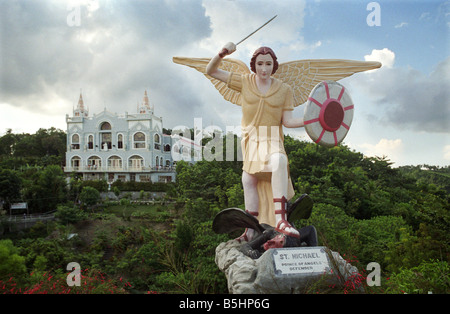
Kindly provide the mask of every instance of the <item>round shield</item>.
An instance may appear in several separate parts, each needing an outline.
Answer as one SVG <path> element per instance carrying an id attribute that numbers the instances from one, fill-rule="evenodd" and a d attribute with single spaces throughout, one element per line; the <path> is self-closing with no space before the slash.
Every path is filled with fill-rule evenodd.
<path id="1" fill-rule="evenodd" d="M 304 114 L 304 122 L 306 131 L 311 139 L 316 143 L 328 147 L 337 146 L 345 137 L 351 125 L 353 117 L 354 104 L 350 96 L 345 87 L 338 83 L 333 81 L 327 81 L 317 84 L 311 92 L 307 102 Z"/>

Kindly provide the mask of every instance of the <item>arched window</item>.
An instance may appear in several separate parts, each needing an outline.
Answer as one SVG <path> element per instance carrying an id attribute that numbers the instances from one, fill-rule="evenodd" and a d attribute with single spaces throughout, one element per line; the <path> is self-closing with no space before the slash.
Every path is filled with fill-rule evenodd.
<path id="1" fill-rule="evenodd" d="M 103 122 L 100 126 L 101 147 L 101 149 L 105 150 L 113 148 L 112 147 L 112 136 L 111 132 L 106 132 L 111 130 L 111 126 L 109 122 Z"/>
<path id="2" fill-rule="evenodd" d="M 145 140 L 146 142 L 145 134 L 141 132 L 138 132 L 134 134 L 133 138 L 134 144 L 134 148 L 139 148 L 137 149 L 144 148 L 145 148 Z"/>
<path id="3" fill-rule="evenodd" d="M 93 135 L 89 135 L 88 138 L 88 149 L 93 149 L 93 145 L 94 145 L 93 143 L 94 139 Z"/>
<path id="4" fill-rule="evenodd" d="M 142 157 L 135 155 L 134 155 L 130 157 L 129 162 L 128 161 L 129 170 L 133 171 L 140 170 L 144 165 L 144 161 Z"/>
<path id="5" fill-rule="evenodd" d="M 159 134 L 155 134 L 154 137 L 154 148 L 158 150 L 160 150 L 160 138 Z"/>
<path id="6" fill-rule="evenodd" d="M 103 122 L 100 127 L 100 130 L 111 130 L 111 126 L 110 123 L 106 122 Z"/>
<path id="7" fill-rule="evenodd" d="M 80 139 L 78 134 L 73 134 L 72 137 L 71 146 L 72 144 L 72 149 L 76 149 L 76 150 L 80 149 Z"/>
<path id="8" fill-rule="evenodd" d="M 93 170 L 100 170 L 101 168 L 101 159 L 97 156 L 93 156 L 88 158 L 88 169 Z"/>
<path id="9" fill-rule="evenodd" d="M 122 160 L 120 157 L 116 156 L 110 156 L 112 157 L 108 158 L 108 168 L 111 170 L 121 170 L 122 168 Z"/>
<path id="10" fill-rule="evenodd" d="M 118 149 L 123 149 L 123 136 L 122 134 L 118 134 L 118 135 L 117 141 Z"/>
<path id="11" fill-rule="evenodd" d="M 79 170 L 81 166 L 81 158 L 77 156 L 74 156 L 71 160 L 71 166 L 73 170 Z"/>

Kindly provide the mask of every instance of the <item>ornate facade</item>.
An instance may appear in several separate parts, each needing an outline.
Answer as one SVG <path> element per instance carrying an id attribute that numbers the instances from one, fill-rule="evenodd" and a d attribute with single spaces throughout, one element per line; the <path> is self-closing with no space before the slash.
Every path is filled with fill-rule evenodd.
<path id="1" fill-rule="evenodd" d="M 145 92 L 142 104 L 138 108 L 138 114 L 128 114 L 126 111 L 123 117 L 105 110 L 90 117 L 84 103 L 81 92 L 77 107 L 73 112 L 73 116 L 66 115 L 67 131 L 66 173 L 77 173 L 82 174 L 84 180 L 98 180 L 103 179 L 110 183 L 117 180 L 126 181 L 149 182 L 171 182 L 175 180 L 175 166 L 171 155 L 172 141 L 176 141 L 169 135 L 163 134 L 163 127 L 162 118 L 154 115 L 154 108 L 149 102 L 147 92 Z"/>

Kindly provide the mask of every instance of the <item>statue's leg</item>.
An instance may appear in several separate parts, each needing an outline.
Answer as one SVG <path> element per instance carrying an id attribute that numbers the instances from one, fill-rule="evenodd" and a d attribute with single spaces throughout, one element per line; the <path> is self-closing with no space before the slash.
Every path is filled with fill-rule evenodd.
<path id="1" fill-rule="evenodd" d="M 257 217 L 259 212 L 259 199 L 257 189 L 257 185 L 258 181 L 255 176 L 243 171 L 242 177 L 242 181 L 244 192 L 245 210 L 253 216 Z M 254 229 L 246 228 L 243 234 L 239 238 L 235 239 L 240 242 L 243 241 L 252 241 L 255 232 Z"/>
<path id="2" fill-rule="evenodd" d="M 269 165 L 270 169 L 272 172 L 272 180 L 271 178 L 274 206 L 275 206 L 276 230 L 277 231 L 290 236 L 298 238 L 300 235 L 298 231 L 288 222 L 286 217 L 287 209 L 287 200 L 286 198 L 288 190 L 288 170 L 287 172 L 288 161 L 286 155 L 279 153 L 275 153 L 270 156 Z"/>

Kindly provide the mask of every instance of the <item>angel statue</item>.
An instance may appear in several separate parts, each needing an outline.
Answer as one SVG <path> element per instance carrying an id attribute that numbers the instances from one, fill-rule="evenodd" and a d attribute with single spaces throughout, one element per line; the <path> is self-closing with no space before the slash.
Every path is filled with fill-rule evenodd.
<path id="1" fill-rule="evenodd" d="M 287 203 L 295 195 L 289 172 L 288 158 L 284 148 L 283 126 L 289 128 L 297 128 L 305 125 L 302 117 L 294 117 L 293 109 L 306 102 L 311 91 L 317 84 L 327 80 L 337 81 L 358 72 L 374 69 L 382 65 L 377 62 L 365 62 L 346 60 L 300 60 L 279 64 L 273 49 L 266 47 L 257 48 L 250 61 L 250 69 L 241 61 L 225 57 L 236 51 L 236 45 L 228 42 L 213 59 L 174 57 L 173 62 L 194 68 L 206 76 L 226 100 L 243 108 L 241 122 L 242 134 L 241 145 L 243 157 L 242 181 L 244 192 L 245 211 L 256 218 L 262 224 L 272 226 L 276 232 L 289 237 L 300 238 L 300 232 L 287 220 Z M 250 241 L 260 234 L 253 229 L 247 227 L 237 241 Z"/>

